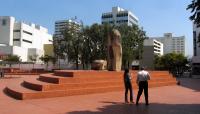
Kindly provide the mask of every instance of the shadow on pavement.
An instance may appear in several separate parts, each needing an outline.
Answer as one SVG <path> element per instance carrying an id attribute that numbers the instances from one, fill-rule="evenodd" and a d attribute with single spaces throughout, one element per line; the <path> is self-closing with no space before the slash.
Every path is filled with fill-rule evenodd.
<path id="1" fill-rule="evenodd" d="M 182 86 L 187 88 L 192 89 L 198 92 L 200 91 L 200 79 L 184 78 L 179 78 L 176 80 L 180 81 L 180 86 Z"/>
<path id="2" fill-rule="evenodd" d="M 102 102 L 106 104 L 106 106 L 102 107 L 97 109 L 97 111 L 88 111 L 90 110 L 82 111 L 78 111 L 68 112 L 65 114 L 199 114 L 200 112 L 200 104 L 168 104 L 150 103 L 149 107 L 144 104 L 140 104 L 137 106 L 134 104 L 126 104 L 118 102 Z"/>

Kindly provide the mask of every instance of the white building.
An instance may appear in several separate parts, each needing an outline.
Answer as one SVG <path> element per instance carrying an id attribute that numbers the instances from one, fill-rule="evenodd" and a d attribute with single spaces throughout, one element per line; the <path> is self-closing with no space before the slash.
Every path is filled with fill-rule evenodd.
<path id="1" fill-rule="evenodd" d="M 123 24 L 131 25 L 136 24 L 137 26 L 138 22 L 138 18 L 130 11 L 123 9 L 119 7 L 112 7 L 112 12 L 109 12 L 103 13 L 101 18 L 102 20 L 102 24 L 107 23 L 116 25 Z"/>
<path id="2" fill-rule="evenodd" d="M 55 33 L 54 34 L 55 40 L 58 39 L 63 39 L 64 38 L 63 33 L 63 31 L 67 28 L 76 27 L 77 30 L 80 30 L 80 25 L 82 25 L 78 22 L 70 19 L 68 20 L 60 20 L 55 22 Z"/>
<path id="3" fill-rule="evenodd" d="M 172 33 L 164 33 L 164 36 L 162 37 L 152 37 L 150 38 L 155 39 L 162 43 L 163 43 L 164 54 L 171 53 L 179 53 L 185 55 L 185 36 L 175 37 L 172 36 Z"/>
<path id="4" fill-rule="evenodd" d="M 29 56 L 35 55 L 42 56 L 44 53 L 44 44 L 52 44 L 52 35 L 49 34 L 47 29 L 41 26 L 33 24 L 34 23 L 17 22 L 14 17 L 6 16 L 0 16 L 0 49 L 1 53 L 14 55 L 18 55 L 22 61 L 29 61 Z"/>
<path id="5" fill-rule="evenodd" d="M 162 56 L 163 54 L 163 44 L 160 42 L 154 39 L 146 39 L 144 40 L 144 44 L 142 58 L 140 61 L 140 66 L 148 67 L 146 68 L 148 69 L 154 69 L 154 59 L 155 55 Z"/>

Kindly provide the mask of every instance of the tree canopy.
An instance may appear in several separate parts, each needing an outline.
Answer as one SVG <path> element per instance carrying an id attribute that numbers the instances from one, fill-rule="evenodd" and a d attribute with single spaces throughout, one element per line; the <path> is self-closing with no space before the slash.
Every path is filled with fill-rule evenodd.
<path id="1" fill-rule="evenodd" d="M 199 28 L 200 24 L 200 0 L 192 0 L 191 4 L 188 5 L 187 10 L 189 10 L 190 8 L 192 15 L 190 16 L 190 20 L 194 21 L 195 25 L 196 23 Z"/>
<path id="2" fill-rule="evenodd" d="M 3 61 L 12 62 L 20 62 L 20 57 L 16 55 L 9 55 L 4 59 L 3 60 Z"/>
<path id="3" fill-rule="evenodd" d="M 71 27 L 67 27 L 63 32 L 64 37 L 63 42 L 64 40 L 64 47 L 61 51 L 62 53 L 66 53 L 69 60 L 69 61 L 74 62 L 76 63 L 76 67 L 78 70 L 78 64 L 81 63 L 85 68 L 85 65 L 91 64 L 94 60 L 98 59 L 102 59 L 106 60 L 107 58 L 107 44 L 108 36 L 111 30 L 114 28 L 118 29 L 120 31 L 122 38 L 122 44 L 123 60 L 122 62 L 124 67 L 129 67 L 133 59 L 137 59 L 141 58 L 140 52 L 141 54 L 142 52 L 143 46 L 143 42 L 146 37 L 145 32 L 136 25 L 131 26 L 125 25 L 115 26 L 107 24 L 108 23 L 102 24 L 97 24 L 97 23 L 90 26 L 86 26 L 84 27 L 83 25 L 77 26 L 76 23 L 72 23 Z"/>
<path id="4" fill-rule="evenodd" d="M 178 73 L 176 72 L 180 73 L 184 71 L 185 69 L 185 67 L 188 62 L 187 58 L 184 55 L 180 54 L 172 53 L 168 53 L 170 54 L 166 54 L 160 57 L 156 55 L 155 56 L 154 65 L 155 63 L 155 69 L 160 70 L 168 70 L 172 73 Z"/>

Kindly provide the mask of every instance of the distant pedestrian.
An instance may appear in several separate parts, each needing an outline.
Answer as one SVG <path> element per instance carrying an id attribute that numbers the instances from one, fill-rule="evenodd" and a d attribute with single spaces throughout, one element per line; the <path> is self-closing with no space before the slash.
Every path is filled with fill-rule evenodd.
<path id="1" fill-rule="evenodd" d="M 128 90 L 130 93 L 130 102 L 133 103 L 135 103 L 133 101 L 133 97 L 132 84 L 131 82 L 132 78 L 129 72 L 129 69 L 125 69 L 124 75 L 124 79 L 125 91 L 125 103 L 129 103 L 128 100 Z"/>
<path id="2" fill-rule="evenodd" d="M 149 105 L 148 96 L 148 80 L 150 80 L 150 76 L 148 72 L 144 70 L 146 69 L 143 67 L 142 66 L 141 71 L 138 72 L 137 76 L 137 80 L 136 80 L 139 87 L 138 93 L 136 101 L 136 104 L 137 106 L 141 95 L 144 89 L 144 93 L 146 104 L 147 105 Z"/>
<path id="3" fill-rule="evenodd" d="M 4 77 L 4 73 L 2 68 L 0 68 L 0 77 Z"/>

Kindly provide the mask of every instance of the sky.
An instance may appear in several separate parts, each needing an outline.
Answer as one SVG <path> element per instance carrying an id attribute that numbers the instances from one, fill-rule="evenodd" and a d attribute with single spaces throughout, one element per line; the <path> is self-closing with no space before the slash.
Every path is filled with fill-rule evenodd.
<path id="1" fill-rule="evenodd" d="M 17 21 L 22 21 L 35 23 L 47 28 L 50 34 L 54 34 L 54 25 L 55 21 L 59 20 L 68 19 L 74 18 L 76 16 L 78 20 L 82 20 L 84 25 L 91 25 L 95 23 L 101 23 L 101 17 L 102 13 L 106 12 L 110 12 L 114 6 L 118 6 L 131 11 L 139 18 L 139 26 L 143 28 L 146 32 L 149 37 L 161 36 L 165 33 L 169 33 L 169 32 L 173 33 L 173 36 L 186 36 L 186 56 L 193 56 L 193 46 L 192 25 L 192 21 L 189 20 L 189 17 L 191 14 L 189 10 L 186 10 L 188 4 L 190 4 L 192 0 L 0 0 L 0 16 L 11 16 L 15 17 Z"/>

